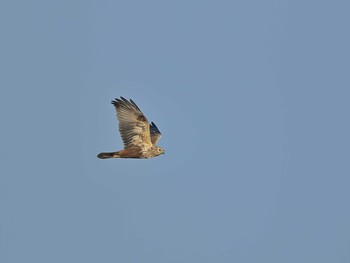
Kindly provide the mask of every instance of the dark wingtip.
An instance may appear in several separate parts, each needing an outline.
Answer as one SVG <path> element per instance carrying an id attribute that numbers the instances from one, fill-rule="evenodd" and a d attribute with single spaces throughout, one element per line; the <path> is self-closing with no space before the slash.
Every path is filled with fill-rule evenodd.
<path id="1" fill-rule="evenodd" d="M 112 104 L 117 107 L 118 105 L 124 103 L 124 102 L 129 103 L 130 103 L 128 100 L 121 96 L 120 98 L 115 98 L 115 99 L 111 101 L 111 105 Z"/>
<path id="2" fill-rule="evenodd" d="M 158 131 L 158 128 L 154 122 L 151 122 L 151 126 L 157 129 Z"/>
<path id="3" fill-rule="evenodd" d="M 156 133 L 161 134 L 160 130 L 158 128 L 154 122 L 151 122 L 150 127 L 151 125 L 151 133 Z"/>
<path id="4" fill-rule="evenodd" d="M 119 101 L 124 102 L 128 104 L 130 104 L 130 102 L 128 100 L 121 96 Z"/>
<path id="5" fill-rule="evenodd" d="M 139 108 L 135 102 L 131 99 L 130 100 L 131 104 L 137 109 L 141 112 L 140 108 Z"/>
<path id="6" fill-rule="evenodd" d="M 131 108 L 131 107 L 137 110 L 141 113 L 143 113 L 142 112 L 135 102 L 132 99 L 128 100 L 122 96 L 119 97 L 121 98 L 115 98 L 115 100 L 112 100 L 111 103 L 112 104 L 116 107 L 121 106 Z"/>
<path id="7" fill-rule="evenodd" d="M 119 102 L 118 99 L 114 99 L 116 100 L 112 100 L 111 103 L 112 104 L 116 107 L 117 106 Z"/>

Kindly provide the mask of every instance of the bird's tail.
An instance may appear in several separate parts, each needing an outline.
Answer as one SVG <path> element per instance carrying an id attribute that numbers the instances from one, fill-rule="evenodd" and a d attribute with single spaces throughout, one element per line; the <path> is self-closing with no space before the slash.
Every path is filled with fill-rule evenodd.
<path id="1" fill-rule="evenodd" d="M 101 159 L 114 158 L 120 158 L 120 156 L 119 152 L 104 152 L 100 153 L 96 156 Z"/>

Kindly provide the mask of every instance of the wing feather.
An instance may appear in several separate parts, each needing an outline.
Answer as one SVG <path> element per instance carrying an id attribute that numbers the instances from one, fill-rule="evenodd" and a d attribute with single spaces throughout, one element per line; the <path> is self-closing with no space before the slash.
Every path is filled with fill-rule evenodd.
<path id="1" fill-rule="evenodd" d="M 158 128 L 154 122 L 151 122 L 150 127 L 150 131 L 151 141 L 153 145 L 156 145 L 157 141 L 161 138 L 161 133 Z"/>
<path id="2" fill-rule="evenodd" d="M 137 146 L 137 147 L 146 148 L 151 147 L 152 145 L 150 133 L 150 125 L 147 119 L 136 104 L 131 100 L 129 101 L 121 96 L 120 99 L 117 98 L 111 102 L 115 106 L 119 123 L 119 129 L 124 145 L 125 149 Z"/>

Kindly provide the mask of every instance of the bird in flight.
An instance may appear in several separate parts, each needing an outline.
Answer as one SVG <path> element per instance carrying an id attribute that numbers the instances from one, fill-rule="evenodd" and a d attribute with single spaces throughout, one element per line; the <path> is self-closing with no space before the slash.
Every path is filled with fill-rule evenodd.
<path id="1" fill-rule="evenodd" d="M 147 119 L 132 99 L 128 100 L 122 97 L 117 98 L 111 102 L 115 107 L 119 124 L 119 129 L 124 145 L 124 149 L 116 152 L 103 152 L 98 154 L 97 157 L 101 159 L 114 158 L 152 158 L 164 154 L 164 150 L 160 147 L 155 145 L 161 136 L 161 133 L 157 127 L 153 122 L 149 123 Z"/>

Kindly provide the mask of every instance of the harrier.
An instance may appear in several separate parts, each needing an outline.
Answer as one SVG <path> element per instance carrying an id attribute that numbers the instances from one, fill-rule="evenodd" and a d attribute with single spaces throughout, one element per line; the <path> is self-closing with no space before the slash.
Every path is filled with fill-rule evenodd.
<path id="1" fill-rule="evenodd" d="M 149 123 L 147 119 L 136 104 L 130 98 L 130 101 L 122 97 L 119 99 L 117 98 L 111 102 L 115 107 L 119 124 L 119 129 L 124 145 L 124 149 L 116 152 L 102 152 L 96 156 L 101 159 L 114 158 L 151 158 L 165 153 L 161 147 L 155 145 L 162 135 L 156 125 L 153 122 Z"/>

